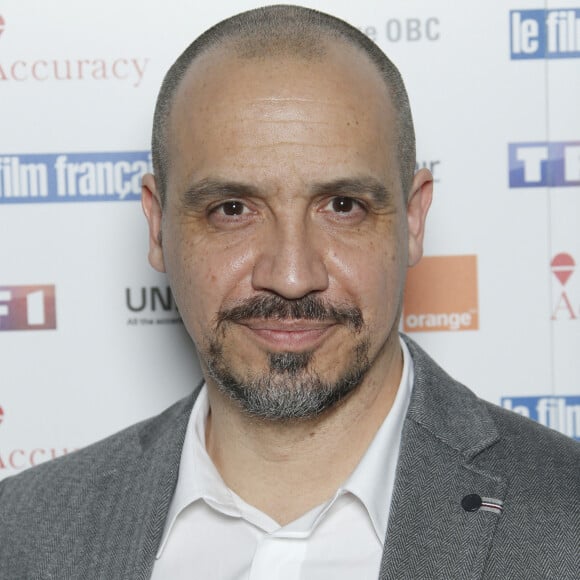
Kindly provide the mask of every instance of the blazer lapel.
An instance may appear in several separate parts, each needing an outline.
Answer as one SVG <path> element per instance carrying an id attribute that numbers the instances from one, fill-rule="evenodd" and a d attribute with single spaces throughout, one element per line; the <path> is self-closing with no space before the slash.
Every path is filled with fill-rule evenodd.
<path id="1" fill-rule="evenodd" d="M 415 377 L 413 394 L 405 422 L 382 563 L 379 578 L 401 580 L 476 579 L 481 577 L 487 552 L 501 513 L 507 485 L 501 475 L 489 468 L 486 453 L 499 438 L 495 425 L 481 401 L 469 391 L 451 379 L 416 345 L 406 338 L 413 357 Z"/>

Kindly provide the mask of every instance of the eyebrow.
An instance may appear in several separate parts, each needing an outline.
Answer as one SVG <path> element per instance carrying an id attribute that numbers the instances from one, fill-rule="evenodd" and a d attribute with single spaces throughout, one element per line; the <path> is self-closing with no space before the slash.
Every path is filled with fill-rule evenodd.
<path id="1" fill-rule="evenodd" d="M 262 195 L 262 189 L 246 183 L 208 178 L 191 185 L 182 195 L 185 207 L 194 211 L 201 211 L 208 203 L 222 199 L 238 198 L 242 199 Z M 353 177 L 351 178 L 342 178 L 326 182 L 316 183 L 310 188 L 315 196 L 335 196 L 339 197 L 368 196 L 380 207 L 388 206 L 393 200 L 392 195 L 382 183 L 373 177 Z"/>
<path id="2" fill-rule="evenodd" d="M 313 189 L 317 195 L 328 195 L 342 197 L 348 197 L 366 195 L 370 197 L 375 203 L 381 207 L 391 204 L 393 200 L 393 196 L 381 182 L 374 178 L 370 177 L 355 177 L 353 178 L 343 178 L 323 183 L 316 184 Z"/>
<path id="3" fill-rule="evenodd" d="M 258 195 L 259 189 L 254 186 L 242 183 L 230 181 L 224 181 L 216 179 L 203 179 L 189 187 L 182 195 L 184 204 L 187 208 L 195 211 L 202 209 L 210 202 L 221 199 L 238 198 L 245 198 Z"/>

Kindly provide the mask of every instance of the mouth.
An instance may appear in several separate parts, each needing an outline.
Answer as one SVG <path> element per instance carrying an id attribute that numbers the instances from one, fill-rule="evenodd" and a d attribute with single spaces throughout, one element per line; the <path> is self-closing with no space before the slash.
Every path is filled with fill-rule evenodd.
<path id="1" fill-rule="evenodd" d="M 319 346 L 337 326 L 335 322 L 327 322 L 300 320 L 251 320 L 238 323 L 250 333 L 251 337 L 270 351 L 291 352 L 300 352 L 306 350 L 313 350 Z"/>

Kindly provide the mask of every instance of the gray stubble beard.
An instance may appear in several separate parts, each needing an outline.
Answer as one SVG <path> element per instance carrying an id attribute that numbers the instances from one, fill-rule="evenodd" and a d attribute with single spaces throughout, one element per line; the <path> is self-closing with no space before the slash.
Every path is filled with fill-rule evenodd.
<path id="1" fill-rule="evenodd" d="M 356 389 L 361 383 L 371 366 L 369 358 L 369 342 L 365 338 L 356 343 L 352 363 L 335 381 L 325 381 L 310 367 L 314 351 L 297 352 L 268 353 L 268 373 L 261 376 L 255 375 L 245 378 L 237 377 L 231 372 L 224 355 L 222 346 L 215 340 L 211 341 L 206 362 L 211 377 L 215 382 L 220 391 L 238 404 L 244 413 L 255 418 L 276 422 L 307 420 L 318 416 L 336 405 Z"/>

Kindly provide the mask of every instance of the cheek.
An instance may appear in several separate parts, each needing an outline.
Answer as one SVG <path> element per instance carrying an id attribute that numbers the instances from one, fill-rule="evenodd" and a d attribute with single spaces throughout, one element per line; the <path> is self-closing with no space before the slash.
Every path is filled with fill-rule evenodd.
<path id="1" fill-rule="evenodd" d="M 249 244 L 209 244 L 206 237 L 181 235 L 164 246 L 164 251 L 167 273 L 179 309 L 187 328 L 194 336 L 196 341 L 211 326 L 218 311 L 227 303 L 243 297 L 243 289 L 250 286 L 252 256 L 248 249 Z"/>
<path id="2" fill-rule="evenodd" d="M 365 322 L 371 326 L 380 325 L 389 321 L 395 316 L 401 299 L 405 273 L 405 253 L 399 235 L 364 240 L 364 244 L 337 248 L 329 253 L 331 268 L 337 294 L 344 296 L 362 309 Z"/>

